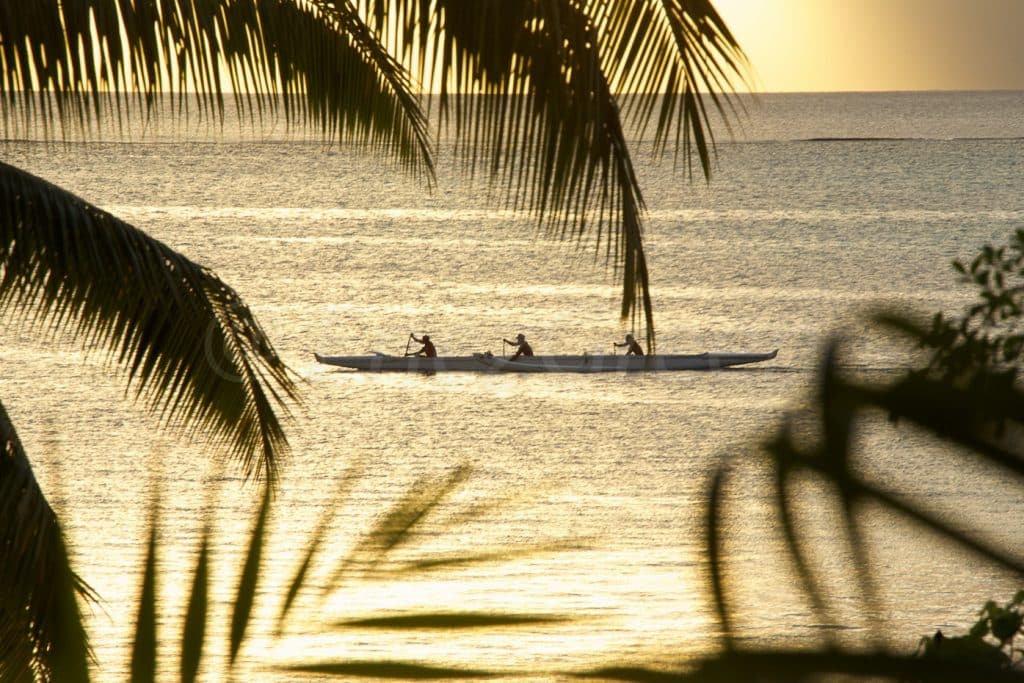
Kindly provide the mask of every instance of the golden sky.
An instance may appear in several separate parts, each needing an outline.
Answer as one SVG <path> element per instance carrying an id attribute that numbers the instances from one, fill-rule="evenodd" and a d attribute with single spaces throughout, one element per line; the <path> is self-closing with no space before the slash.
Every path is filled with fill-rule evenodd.
<path id="1" fill-rule="evenodd" d="M 1024 89 L 1024 0 L 712 0 L 748 54 L 755 74 L 754 88 L 761 92 Z"/>

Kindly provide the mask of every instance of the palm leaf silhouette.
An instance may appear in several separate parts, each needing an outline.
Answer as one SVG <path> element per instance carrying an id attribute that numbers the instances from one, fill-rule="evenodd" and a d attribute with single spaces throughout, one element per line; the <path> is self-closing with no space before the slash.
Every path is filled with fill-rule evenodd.
<path id="1" fill-rule="evenodd" d="M 740 47 L 709 2 L 657 0 L 571 2 L 567 0 L 524 1 L 402 0 L 392 3 L 374 3 L 374 27 L 393 51 L 404 55 L 430 90 L 438 92 L 441 121 L 451 121 L 456 144 L 472 170 L 483 167 L 495 187 L 503 187 L 507 206 L 532 212 L 549 235 L 581 241 L 590 235 L 622 277 L 621 317 L 646 322 L 649 348 L 654 344 L 653 312 L 643 233 L 644 202 L 627 143 L 620 111 L 624 103 L 642 129 L 651 118 L 657 101 L 662 102 L 656 126 L 655 147 L 661 149 L 671 136 L 689 152 L 692 138 L 705 174 L 710 174 L 711 129 L 701 88 L 729 89 L 747 63 Z M 720 113 L 726 113 L 729 97 L 711 93 L 710 98 Z"/>
<path id="2" fill-rule="evenodd" d="M 833 505 L 839 513 L 841 532 L 852 551 L 861 584 L 861 596 L 866 613 L 878 613 L 865 538 L 858 532 L 860 514 L 870 506 L 910 523 L 1016 575 L 1024 577 L 1024 558 L 1016 547 L 1002 547 L 971 528 L 970 520 L 954 520 L 867 479 L 852 463 L 855 427 L 863 415 L 879 409 L 898 422 L 907 422 L 960 448 L 954 451 L 962 457 L 984 461 L 1005 475 L 1024 480 L 1024 459 L 1018 441 L 1004 434 L 1017 434 L 1024 421 L 1024 392 L 1014 382 L 1007 382 L 1005 368 L 984 366 L 958 366 L 953 376 L 939 372 L 912 372 L 896 381 L 879 386 L 845 378 L 837 359 L 837 344 L 831 344 L 822 364 L 818 405 L 822 423 L 819 442 L 807 444 L 796 438 L 789 424 L 784 424 L 777 435 L 767 441 L 762 453 L 776 474 L 775 505 L 782 523 L 782 537 L 796 563 L 797 574 L 819 622 L 828 622 L 827 585 L 811 569 L 812 544 L 804 539 L 790 511 L 798 477 L 810 475 L 830 484 L 831 495 L 821 502 Z M 972 636 L 976 648 L 950 646 L 931 656 L 921 657 L 888 653 L 880 642 L 868 651 L 849 651 L 828 640 L 819 650 L 795 651 L 736 648 L 734 637 L 740 629 L 730 614 L 728 586 L 720 554 L 720 525 L 721 489 L 728 484 L 728 467 L 718 470 L 710 495 L 706 534 L 716 606 L 723 631 L 723 652 L 700 663 L 691 680 L 726 680 L 755 671 L 760 680 L 802 680 L 836 673 L 871 680 L 915 681 L 1024 680 L 1024 672 L 1003 666 L 997 647 Z M 926 340 L 929 334 L 907 319 L 898 319 L 885 315 L 886 323 Z M 633 680 L 646 680 L 642 669 Z"/>
<path id="3" fill-rule="evenodd" d="M 194 107 L 201 114 L 223 120 L 227 92 L 244 115 L 259 116 L 280 111 L 289 120 L 318 127 L 326 138 L 365 143 L 378 152 L 397 158 L 407 169 L 432 177 L 433 169 L 424 116 L 412 92 L 406 72 L 392 59 L 362 22 L 351 3 L 274 0 L 267 2 L 198 2 L 175 0 L 159 3 L 121 3 L 110 0 L 42 0 L 0 14 L 0 99 L 7 134 L 34 126 L 88 131 L 107 117 L 122 123 L 131 112 L 121 96 L 128 95 L 149 116 L 159 115 L 164 96 L 172 98 L 175 116 Z"/>
<path id="4" fill-rule="evenodd" d="M 13 681 L 34 680 L 37 675 L 51 673 L 54 680 L 74 682 L 88 680 L 89 645 L 82 623 L 76 594 L 93 600 L 93 590 L 71 570 L 66 546 L 60 525 L 37 483 L 21 443 L 4 407 L 0 403 L 0 538 L 4 547 L 0 570 L 0 679 Z"/>
<path id="5" fill-rule="evenodd" d="M 626 139 L 622 111 L 643 131 L 654 119 L 654 149 L 683 149 L 689 166 L 694 149 L 706 177 L 711 174 L 711 106 L 727 121 L 737 106 L 727 94 L 746 69 L 746 59 L 736 40 L 708 0 L 451 0 L 374 2 L 289 0 L 196 3 L 170 0 L 160 6 L 114 4 L 110 0 L 42 1 L 29 12 L 0 13 L 0 69 L 0 99 L 6 125 L 86 130 L 111 115 L 119 122 L 127 111 L 120 96 L 131 93 L 147 116 L 158 114 L 164 93 L 174 98 L 176 112 L 187 111 L 193 99 L 198 112 L 223 118 L 225 93 L 231 92 L 241 114 L 283 113 L 286 121 L 314 125 L 326 138 L 365 144 L 432 182 L 435 162 L 417 87 L 439 95 L 439 124 L 450 121 L 456 149 L 472 170 L 484 168 L 493 188 L 504 192 L 507 207 L 531 211 L 548 235 L 580 242 L 591 237 L 623 282 L 621 316 L 646 322 L 649 348 L 654 345 L 653 308 L 644 242 L 644 202 Z"/>
<path id="6" fill-rule="evenodd" d="M 111 358 L 127 369 L 130 385 L 166 423 L 187 431 L 205 428 L 239 460 L 247 476 L 275 475 L 278 455 L 288 445 L 274 408 L 297 397 L 291 375 L 241 298 L 212 273 L 136 229 L 67 192 L 6 164 L 0 164 L 0 299 L 5 316 L 38 322 L 46 321 L 56 329 L 67 329 L 88 348 L 107 348 Z"/>

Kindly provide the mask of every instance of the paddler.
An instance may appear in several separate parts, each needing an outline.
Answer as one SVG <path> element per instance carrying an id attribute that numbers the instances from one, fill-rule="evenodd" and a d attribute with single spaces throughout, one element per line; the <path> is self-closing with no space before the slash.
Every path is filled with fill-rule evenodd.
<path id="1" fill-rule="evenodd" d="M 410 333 L 410 338 L 414 341 L 423 345 L 419 351 L 413 352 L 406 352 L 404 356 L 419 356 L 432 358 L 437 356 L 436 349 L 429 336 L 425 334 L 421 338 L 417 338 L 414 333 Z"/>
<path id="2" fill-rule="evenodd" d="M 623 347 L 627 347 L 626 355 L 645 356 L 644 351 L 632 334 L 627 333 L 625 336 L 625 343 L 612 342 L 614 346 L 619 348 Z"/>
<path id="3" fill-rule="evenodd" d="M 516 336 L 516 341 L 510 341 L 503 338 L 503 342 L 506 344 L 517 347 L 517 349 L 510 359 L 514 361 L 521 356 L 530 357 L 534 355 L 532 348 L 526 340 L 525 335 L 521 333 Z"/>

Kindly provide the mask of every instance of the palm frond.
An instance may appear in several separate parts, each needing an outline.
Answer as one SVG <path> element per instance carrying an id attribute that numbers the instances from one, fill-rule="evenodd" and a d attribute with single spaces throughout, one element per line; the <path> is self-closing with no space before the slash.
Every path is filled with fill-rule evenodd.
<path id="1" fill-rule="evenodd" d="M 743 51 L 722 18 L 708 0 L 637 0 L 633 2 L 594 0 L 595 12 L 602 27 L 602 48 L 607 62 L 613 66 L 610 77 L 616 92 L 631 95 L 624 98 L 626 115 L 638 124 L 642 137 L 656 109 L 658 113 L 654 137 L 655 151 L 663 151 L 671 138 L 677 153 L 682 149 L 690 170 L 694 144 L 705 178 L 710 177 L 714 138 L 705 100 L 710 99 L 725 126 L 739 113 L 739 103 L 729 94 L 735 90 L 736 80 L 746 83 L 745 74 L 749 66 Z"/>
<path id="2" fill-rule="evenodd" d="M 88 680 L 89 647 L 75 593 L 89 599 L 95 596 L 92 591 L 71 569 L 68 553 L 59 523 L 37 483 L 25 452 L 4 407 L 0 403 L 0 541 L 3 545 L 3 556 L 0 562 L 0 679 L 7 681 L 37 680 L 37 676 L 52 674 L 52 680 L 75 682 Z"/>
<path id="3" fill-rule="evenodd" d="M 865 414 L 883 412 L 894 422 L 907 423 L 956 447 L 953 454 L 991 466 L 1001 476 L 1024 480 L 1024 453 L 1016 436 L 1024 422 L 1024 393 L 1000 359 L 955 366 L 955 372 L 930 365 L 925 371 L 913 371 L 897 381 L 879 385 L 849 379 L 839 370 L 835 343 L 828 348 L 822 368 L 818 403 L 821 422 L 817 442 L 797 438 L 787 422 L 763 451 L 776 478 L 774 502 L 782 521 L 782 537 L 795 563 L 804 594 L 810 598 L 819 617 L 827 615 L 827 589 L 811 569 L 808 540 L 799 533 L 791 508 L 798 489 L 790 486 L 796 473 L 809 475 L 831 486 L 825 502 L 834 504 L 859 577 L 865 613 L 876 614 L 880 611 L 869 560 L 867 540 L 861 530 L 861 514 L 869 507 L 905 521 L 1019 577 L 1024 575 L 1024 558 L 1015 546 L 990 540 L 967 519 L 957 520 L 873 481 L 855 463 L 856 428 Z M 830 639 L 816 651 L 790 652 L 768 649 L 741 651 L 734 647 L 735 625 L 729 622 L 727 597 L 717 550 L 721 533 L 719 515 L 721 474 L 709 497 L 709 520 L 705 535 L 712 559 L 712 577 L 718 610 L 724 627 L 723 653 L 702 663 L 691 680 L 731 680 L 741 672 L 754 672 L 762 680 L 809 680 L 821 675 L 838 674 L 872 680 L 958 681 L 963 680 L 1016 680 L 1024 678 L 1010 660 L 1019 649 L 1011 650 L 1009 640 L 1019 632 L 1021 592 L 1005 609 L 990 605 L 983 614 L 1000 614 L 1012 628 L 1001 627 L 1001 635 L 986 639 L 985 618 L 965 636 L 926 638 L 924 656 L 891 655 L 880 648 L 870 653 L 851 652 Z M 935 342 L 930 331 L 905 318 L 882 313 L 875 318 L 924 342 Z M 622 680 L 645 680 L 649 669 Z M 953 336 L 946 344 L 961 344 L 964 340 Z"/>
<path id="4" fill-rule="evenodd" d="M 828 612 L 828 605 L 822 596 L 822 591 L 811 568 L 808 545 L 798 532 L 794 504 L 794 497 L 792 485 L 794 481 L 794 468 L 789 457 L 789 446 L 792 437 L 787 426 L 781 430 L 781 435 L 764 446 L 774 463 L 774 493 L 776 504 L 776 510 L 780 520 L 780 530 L 794 564 L 797 576 L 801 583 L 805 594 L 809 597 L 813 608 L 821 623 L 834 623 Z"/>
<path id="5" fill-rule="evenodd" d="M 292 580 L 282 602 L 276 625 L 276 632 L 279 636 L 283 630 L 285 622 L 300 592 L 306 584 L 307 578 L 316 558 L 327 539 L 327 534 L 330 527 L 340 506 L 340 502 L 347 493 L 356 480 L 355 468 L 350 468 L 346 475 L 342 478 L 332 499 L 332 504 L 326 507 L 322 514 L 316 529 L 309 540 L 300 562 L 294 573 Z"/>
<path id="6" fill-rule="evenodd" d="M 654 343 L 652 304 L 643 237 L 644 204 L 624 135 L 618 98 L 628 92 L 630 114 L 644 129 L 660 102 L 654 147 L 664 148 L 675 130 L 675 146 L 690 155 L 691 139 L 706 175 L 710 173 L 711 127 L 705 100 L 709 98 L 722 115 L 734 107 L 726 94 L 747 63 L 735 39 L 708 0 L 633 0 L 629 2 L 553 0 L 397 0 L 393 2 L 307 0 L 203 3 L 169 0 L 159 6 L 96 0 L 68 3 L 44 0 L 25 12 L 0 12 L 0 96 L 9 122 L 18 111 L 25 121 L 87 129 L 105 110 L 121 112 L 121 93 L 135 93 L 138 104 L 151 113 L 162 92 L 170 92 L 185 107 L 191 90 L 201 111 L 223 116 L 225 91 L 231 89 L 241 111 L 259 112 L 283 102 L 286 117 L 317 125 L 327 136 L 367 143 L 433 179 L 433 170 L 426 121 L 401 60 L 440 95 L 440 121 L 453 121 L 457 147 L 472 169 L 485 168 L 494 188 L 503 187 L 507 206 L 531 210 L 549 235 L 580 241 L 590 237 L 623 282 L 621 317 L 647 323 L 649 349 Z"/>
<path id="7" fill-rule="evenodd" d="M 432 180 L 433 168 L 426 122 L 406 71 L 388 55 L 348 2 L 295 0 L 196 2 L 189 0 L 126 3 L 115 0 L 39 0 L 28 4 L 0 8 L 0 101 L 6 126 L 40 124 L 46 127 L 87 131 L 108 115 L 121 123 L 128 111 L 122 99 L 126 95 L 148 115 L 158 114 L 164 95 L 170 96 L 178 113 L 189 110 L 191 99 L 201 114 L 223 119 L 227 92 L 234 98 L 241 114 L 258 115 L 282 107 L 287 121 L 317 126 L 327 138 L 366 143 Z"/>
<path id="8" fill-rule="evenodd" d="M 260 565 L 266 539 L 266 529 L 271 507 L 272 489 L 269 485 L 265 485 L 264 496 L 251 533 L 249 547 L 240 577 L 232 614 L 230 634 L 229 662 L 233 665 L 244 640 L 253 611 L 260 574 Z"/>
<path id="9" fill-rule="evenodd" d="M 325 661 L 325 662 L 305 664 L 283 667 L 282 670 L 295 674 L 312 674 L 335 677 L 344 680 L 360 679 L 395 680 L 428 680 L 447 681 L 459 679 L 482 679 L 508 676 L 507 672 L 495 671 L 483 669 L 469 669 L 453 667 L 438 667 L 403 661 Z"/>
<path id="10" fill-rule="evenodd" d="M 571 547 L 578 549 L 583 546 L 576 544 L 554 543 L 552 544 L 541 544 L 514 549 L 505 548 L 490 550 L 484 550 L 470 554 L 442 555 L 402 562 L 393 563 L 392 567 L 379 570 L 382 575 L 392 574 L 397 575 L 414 574 L 442 569 L 462 568 L 475 565 L 500 563 L 523 558 L 533 555 L 564 551 Z"/>
<path id="11" fill-rule="evenodd" d="M 472 629 L 502 627 L 529 626 L 564 623 L 570 620 L 565 617 L 530 614 L 459 612 L 446 612 L 442 613 L 420 613 L 346 620 L 334 623 L 336 628 L 366 628 L 412 630 L 443 630 Z"/>
<path id="12" fill-rule="evenodd" d="M 730 651 L 697 663 L 693 669 L 685 672 L 673 672 L 642 668 L 607 668 L 576 674 L 580 678 L 648 683 L 675 681 L 682 683 L 732 683 L 736 681 L 791 682 L 797 681 L 848 680 L 935 683 L 959 683 L 971 681 L 1018 683 L 1024 680 L 1024 672 L 1002 668 L 981 662 L 977 658 L 953 656 L 928 658 L 892 654 L 882 651 L 857 652 L 778 650 L 774 651 Z"/>
<path id="13" fill-rule="evenodd" d="M 155 501 L 152 507 L 149 538 L 140 594 L 131 659 L 131 682 L 136 683 L 152 683 L 156 682 L 157 660 L 157 560 L 159 503 Z"/>
<path id="14" fill-rule="evenodd" d="M 703 98 L 709 96 L 721 110 L 725 101 L 715 91 L 702 97 L 699 87 L 727 88 L 746 61 L 724 23 L 708 2 L 594 0 L 582 3 L 568 0 L 405 0 L 390 4 L 391 12 L 383 10 L 384 3 L 372 3 L 372 23 L 392 50 L 420 68 L 420 78 L 439 94 L 440 119 L 455 133 L 456 148 L 471 170 L 485 169 L 493 188 L 503 188 L 507 207 L 532 211 L 549 236 L 581 242 L 589 237 L 622 279 L 621 317 L 646 322 L 649 348 L 654 344 L 652 304 L 643 233 L 644 202 L 623 132 L 619 96 L 632 89 L 641 92 L 632 115 L 642 122 L 651 117 L 655 100 L 662 98 L 662 112 L 657 125 L 657 145 L 664 147 L 674 123 L 677 147 L 693 138 L 705 170 L 709 173 L 710 126 Z"/>
<path id="15" fill-rule="evenodd" d="M 705 526 L 705 541 L 708 559 L 712 594 L 722 634 L 722 643 L 726 650 L 731 649 L 733 628 L 727 597 L 722 556 L 721 519 L 723 488 L 729 474 L 724 467 L 718 470 L 713 477 L 708 500 L 707 516 Z"/>
<path id="16" fill-rule="evenodd" d="M 372 530 L 365 535 L 337 565 L 324 587 L 324 591 L 334 589 L 349 572 L 356 568 L 368 573 L 377 569 L 393 551 L 412 540 L 417 527 L 423 524 L 468 476 L 468 468 L 460 465 L 444 480 L 434 481 L 427 478 L 421 479 L 391 508 L 379 519 Z"/>
<path id="17" fill-rule="evenodd" d="M 1014 573 L 1024 576 L 1024 558 L 1013 549 L 1002 548 L 944 519 L 939 514 L 910 503 L 859 475 L 850 462 L 850 441 L 857 418 L 870 409 L 883 409 L 894 419 L 907 420 L 941 438 L 969 449 L 975 458 L 981 458 L 1015 476 L 1024 478 L 1024 458 L 1018 450 L 1008 450 L 993 440 L 1001 420 L 1024 425 L 1024 391 L 1001 383 L 986 383 L 984 392 L 953 387 L 947 381 L 929 378 L 915 373 L 889 386 L 879 387 L 863 386 L 842 377 L 836 364 L 834 350 L 830 350 L 822 369 L 823 441 L 810 447 L 798 445 L 787 427 L 765 449 L 769 462 L 787 478 L 796 472 L 811 473 L 832 485 L 862 585 L 862 596 L 870 612 L 877 602 L 873 592 L 863 538 L 856 532 L 857 514 L 863 504 L 871 503 Z M 824 604 L 820 584 L 813 579 L 804 559 L 806 549 L 795 532 L 787 528 L 785 536 L 792 557 L 796 559 L 806 591 L 817 607 Z M 787 488 L 778 488 L 775 502 L 783 520 L 789 519 Z"/>
<path id="18" fill-rule="evenodd" d="M 493 188 L 503 187 L 506 207 L 532 212 L 549 236 L 581 242 L 590 236 L 623 281 L 621 316 L 647 322 L 649 346 L 653 344 L 653 317 L 643 236 L 643 199 L 628 151 L 618 107 L 602 65 L 597 27 L 579 3 L 563 0 L 532 2 L 438 0 L 428 3 L 409 0 L 396 3 L 395 17 L 379 16 L 387 25 L 375 26 L 396 51 L 412 39 L 419 50 L 404 50 L 409 59 L 420 60 L 429 87 L 439 92 L 440 121 L 448 121 L 455 133 L 456 149 L 473 173 L 484 167 Z"/>
<path id="19" fill-rule="evenodd" d="M 318 557 L 321 545 L 338 545 L 338 540 L 327 535 L 340 497 L 352 482 L 342 483 L 334 500 L 328 502 L 314 532 L 296 544 L 298 530 L 286 521 L 280 529 L 287 533 L 300 568 L 293 579 L 274 597 L 264 590 L 267 568 L 261 560 L 267 547 L 272 520 L 275 516 L 273 489 L 264 481 L 262 501 L 253 521 L 233 600 L 226 604 L 228 615 L 211 613 L 209 577 L 214 573 L 215 559 L 209 552 L 210 522 L 203 529 L 190 594 L 180 596 L 187 601 L 180 655 L 181 681 L 195 680 L 202 659 L 207 620 L 223 617 L 231 620 L 226 662 L 210 675 L 230 679 L 237 671 L 238 655 L 260 629 L 253 616 L 266 610 L 258 602 L 272 596 L 286 605 L 279 613 L 276 638 L 282 638 L 281 626 L 298 597 L 312 592 L 321 582 L 320 570 L 333 570 L 334 561 Z M 452 609 L 442 607 L 399 612 L 388 610 L 341 619 L 324 613 L 315 618 L 321 621 L 319 629 L 303 622 L 299 631 L 287 636 L 310 635 L 314 636 L 358 630 L 367 633 L 394 632 L 425 635 L 435 632 L 438 639 L 464 632 L 502 634 L 525 628 L 535 637 L 540 630 L 579 622 L 578 615 L 547 613 Z M 384 512 L 382 522 L 374 526 L 354 552 L 366 563 L 382 564 L 384 555 L 427 537 L 434 538 L 439 524 L 423 529 L 429 517 L 435 517 L 447 497 L 466 477 L 467 468 L 459 467 L 442 479 L 425 478 L 395 505 Z M 322 659 L 322 648 L 313 644 L 319 655 L 312 654 L 297 663 L 276 667 L 304 679 L 308 673 L 347 680 L 370 678 L 393 680 L 511 678 L 547 676 L 545 671 L 504 671 L 411 661 L 351 659 Z M 166 579 L 157 558 L 167 546 L 159 530 L 159 505 L 153 504 L 148 547 L 138 592 L 140 596 L 131 668 L 133 680 L 152 680 L 154 672 L 169 669 L 159 662 L 158 613 L 157 587 Z M 440 526 L 463 524 L 472 512 L 446 515 Z M 511 550 L 499 556 L 468 556 L 474 561 L 504 561 L 516 551 Z M 490 505 L 471 505 L 473 511 L 481 511 Z M 422 564 L 428 571 L 444 565 Z M 4 660 L 0 656 L 0 680 L 8 680 L 2 677 Z M 388 593 L 394 586 L 384 585 L 383 590 Z M 44 678 L 40 680 L 78 680 Z"/>
<path id="20" fill-rule="evenodd" d="M 55 329 L 67 330 L 87 348 L 106 348 L 112 359 L 128 369 L 128 383 L 166 423 L 188 432 L 204 429 L 240 461 L 246 476 L 275 478 L 278 459 L 288 445 L 274 404 L 286 410 L 285 402 L 297 399 L 292 377 L 250 311 L 235 292 L 212 273 L 126 223 L 71 194 L 14 167 L 0 165 L 0 311 L 34 322 L 48 321 Z"/>
<path id="21" fill-rule="evenodd" d="M 193 683 L 197 676 L 205 642 L 206 628 L 209 611 L 210 556 L 209 547 L 210 530 L 208 525 L 204 530 L 191 588 L 182 637 L 182 649 L 180 671 L 182 683 Z"/>

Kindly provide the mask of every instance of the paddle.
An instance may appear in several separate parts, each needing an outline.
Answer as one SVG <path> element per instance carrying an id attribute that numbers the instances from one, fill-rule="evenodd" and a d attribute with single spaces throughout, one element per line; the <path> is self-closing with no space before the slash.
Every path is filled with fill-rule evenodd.
<path id="1" fill-rule="evenodd" d="M 404 356 L 408 356 L 409 346 L 414 336 L 414 333 L 409 333 L 409 337 L 407 340 L 407 344 L 405 349 Z"/>

